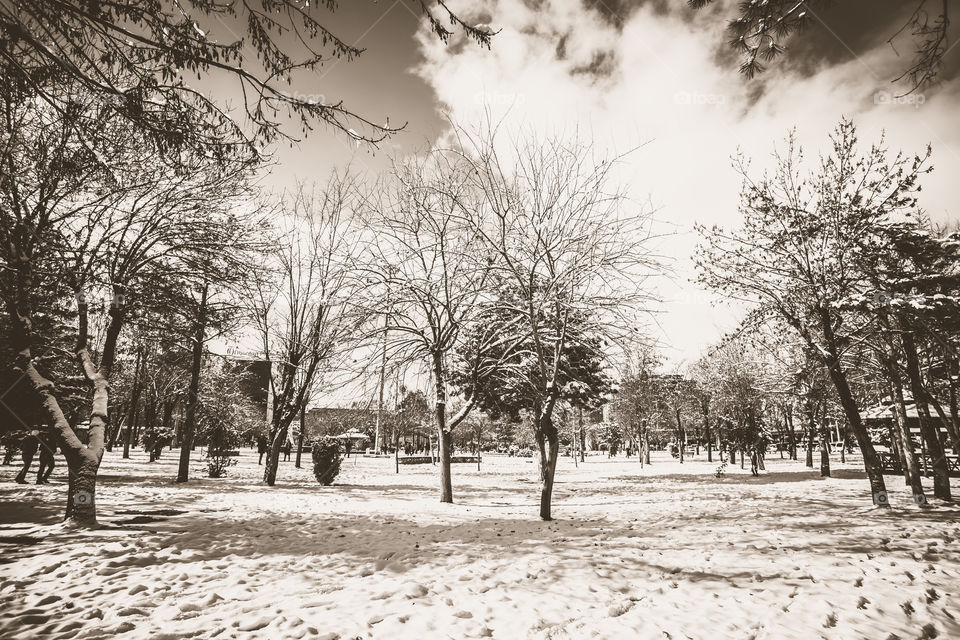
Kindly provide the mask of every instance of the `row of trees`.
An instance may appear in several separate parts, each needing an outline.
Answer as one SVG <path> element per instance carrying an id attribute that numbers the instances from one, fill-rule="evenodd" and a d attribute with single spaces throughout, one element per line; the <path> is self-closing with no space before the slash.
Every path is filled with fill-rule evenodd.
<path id="1" fill-rule="evenodd" d="M 777 157 L 774 172 L 755 178 L 742 158 L 736 164 L 744 178 L 741 202 L 742 225 L 737 229 L 701 228 L 703 238 L 698 261 L 702 282 L 724 295 L 754 305 L 745 327 L 783 372 L 772 389 L 791 398 L 810 422 L 835 402 L 861 450 L 875 505 L 888 505 L 879 457 L 862 415 L 865 403 L 885 398 L 895 412 L 894 444 L 917 503 L 925 504 L 918 463 L 907 426 L 907 402 L 915 400 L 924 447 L 932 462 L 935 497 L 950 500 L 948 463 L 938 424 L 944 425 L 948 444 L 956 451 L 960 438 L 956 418 L 956 360 L 960 248 L 957 235 L 934 230 L 917 205 L 921 176 L 929 170 L 930 151 L 913 157 L 889 153 L 882 142 L 861 150 L 853 123 L 843 120 L 832 135 L 830 150 L 809 170 L 792 134 Z"/>
<path id="2" fill-rule="evenodd" d="M 715 453 L 726 454 L 733 463 L 737 454 L 756 459 L 759 467 L 769 446 L 775 444 L 780 453 L 796 460 L 799 445 L 805 445 L 807 466 L 813 466 L 813 447 L 819 441 L 821 451 L 821 474 L 829 475 L 829 450 L 833 432 L 829 426 L 839 427 L 839 408 L 827 384 L 825 371 L 796 345 L 783 344 L 771 350 L 766 332 L 755 328 L 729 335 L 681 373 L 665 374 L 655 352 L 643 351 L 630 361 L 613 397 L 611 416 L 623 439 L 636 444 L 642 454 L 641 463 L 649 464 L 649 449 L 671 442 L 677 444 L 677 456 L 682 464 L 687 447 L 693 447 L 698 455 L 702 449 L 711 463 Z M 844 426 L 840 439 L 845 443 L 847 431 Z"/>
<path id="3" fill-rule="evenodd" d="M 275 430 L 285 430 L 316 370 L 298 359 L 300 336 L 319 344 L 330 336 L 312 328 L 314 308 L 275 311 L 279 305 L 293 309 L 291 286 L 311 288 L 294 268 L 282 278 L 283 260 L 313 249 L 294 240 L 278 243 L 262 219 L 274 209 L 254 204 L 252 182 L 270 141 L 293 136 L 280 125 L 298 121 L 304 134 L 321 122 L 359 141 L 375 143 L 397 130 L 377 124 L 343 106 L 290 95 L 286 88 L 295 74 L 317 69 L 331 58 L 353 59 L 363 52 L 340 39 L 322 24 L 335 4 L 313 6 L 294 0 L 254 2 L 194 0 L 178 3 L 97 3 L 67 1 L 54 3 L 11 2 L 0 7 L 0 289 L 10 384 L 24 386 L 30 399 L 8 412 L 14 420 L 27 416 L 55 428 L 69 468 L 67 521 L 83 526 L 96 525 L 96 476 L 116 409 L 110 386 L 116 369 L 131 337 L 153 333 L 180 344 L 189 354 L 179 481 L 184 481 L 199 417 L 204 348 L 210 336 L 250 309 L 237 310 L 258 267 L 266 267 L 272 279 L 258 300 L 261 334 L 269 357 L 280 363 L 273 381 Z M 482 45 L 489 45 L 492 31 L 467 24 L 440 3 L 417 2 L 436 36 L 446 42 L 454 27 Z M 232 108 L 190 83 L 193 76 L 207 82 L 214 76 L 234 81 L 240 102 Z M 291 329 L 277 341 L 265 325 Z M 74 427 L 89 423 L 84 441 Z"/>
<path id="4" fill-rule="evenodd" d="M 450 461 L 454 430 L 477 407 L 497 421 L 528 421 L 541 459 L 541 516 L 548 520 L 562 425 L 576 424 L 573 440 L 583 452 L 583 425 L 569 415 L 592 410 L 612 396 L 614 419 L 649 460 L 650 433 L 672 428 L 682 462 L 685 442 L 701 443 L 712 461 L 714 444 L 760 459 L 775 431 L 786 436 L 791 457 L 802 439 L 811 465 L 814 442 L 821 442 L 821 472 L 829 473 L 827 423 L 843 421 L 861 450 L 876 504 L 887 504 L 875 443 L 861 417 L 864 405 L 888 398 L 898 425 L 890 438 L 918 504 L 926 502 L 907 422 L 908 401 L 916 397 L 924 449 L 931 454 L 935 496 L 950 499 L 949 472 L 937 421 L 946 424 L 950 447 L 957 448 L 955 375 L 957 240 L 932 232 L 913 198 L 928 157 L 888 159 L 881 145 L 859 156 L 853 124 L 843 121 L 833 137 L 833 151 L 809 177 L 801 173 L 800 152 L 790 141 L 773 177 L 744 182 L 744 227 L 734 232 L 703 228 L 700 268 L 705 283 L 756 306 L 741 329 L 692 366 L 686 375 L 662 375 L 655 350 L 620 351 L 633 344 L 637 317 L 647 299 L 641 286 L 654 263 L 647 252 L 647 222 L 610 183 L 611 160 L 594 158 L 589 144 L 548 140 L 524 146 L 502 145 L 495 134 L 473 135 L 461 130 L 455 144 L 398 163 L 382 181 L 367 186 L 350 176 L 334 176 L 324 188 L 303 187 L 268 206 L 250 197 L 247 165 L 231 165 L 229 173 L 200 159 L 189 178 L 166 173 L 134 184 L 113 181 L 131 160 L 118 152 L 110 176 L 92 171 L 83 186 L 100 188 L 89 202 L 70 191 L 53 205 L 18 196 L 33 176 L 37 195 L 54 193 L 63 171 L 42 172 L 63 159 L 46 157 L 48 128 L 19 113 L 20 159 L 21 180 L 8 182 L 13 215 L 6 246 L 27 248 L 30 261 L 9 253 L 5 294 L 18 315 L 8 345 L 64 440 L 71 469 L 71 512 L 91 504 L 96 474 L 89 452 L 115 443 L 120 422 L 106 411 L 125 417 L 125 450 L 137 427 L 165 434 L 175 414 L 179 422 L 180 481 L 188 480 L 190 453 L 198 427 L 210 434 L 230 411 L 215 400 L 242 397 L 206 355 L 205 344 L 220 331 L 256 337 L 256 351 L 271 363 L 270 449 L 263 479 L 274 484 L 281 450 L 313 393 L 367 372 L 348 363 L 365 349 L 395 362 L 428 366 L 441 469 L 441 501 L 453 501 Z M 77 318 L 76 360 L 94 392 L 87 442 L 69 450 L 85 399 L 76 390 L 77 372 L 61 359 L 71 314 Z M 51 372 L 62 370 L 64 395 L 36 365 L 31 345 L 44 345 Z M 615 391 L 609 373 L 619 352 L 623 369 Z M 114 369 L 122 371 L 112 400 L 108 384 Z M 39 330 L 24 318 L 44 321 Z"/>
<path id="5" fill-rule="evenodd" d="M 381 343 L 393 363 L 423 363 L 429 367 L 441 472 L 441 501 L 453 501 L 450 461 L 453 431 L 477 406 L 496 418 L 530 416 L 541 459 L 541 516 L 548 520 L 560 438 L 554 419 L 559 405 L 593 406 L 609 386 L 604 371 L 614 344 L 633 338 L 644 296 L 642 285 L 653 264 L 646 250 L 647 220 L 611 181 L 617 158 L 599 156 L 587 142 L 555 138 L 510 147 L 494 134 L 462 134 L 452 145 L 397 164 L 389 175 L 369 186 L 348 175 L 336 175 L 322 188 L 303 186 L 273 202 L 255 196 L 251 187 L 255 163 L 215 162 L 197 155 L 186 173 L 150 161 L 150 141 L 127 142 L 102 159 L 61 115 L 21 95 L 8 102 L 11 145 L 8 161 L 22 173 L 5 182 L 11 218 L 5 226 L 7 315 L 14 327 L 10 346 L 47 413 L 40 421 L 55 424 L 70 466 L 69 519 L 93 524 L 96 474 L 102 452 L 122 432 L 126 454 L 140 424 L 153 442 L 167 435 L 176 417 L 181 458 L 177 481 L 187 481 L 195 438 L 213 425 L 210 384 L 227 384 L 207 353 L 212 337 L 230 332 L 251 343 L 259 357 L 270 362 L 269 450 L 263 479 L 269 486 L 276 482 L 280 451 L 314 393 L 367 372 L 349 365 L 357 353 Z M 76 318 L 74 356 L 93 391 L 85 443 L 74 429 L 85 416 L 83 393 L 68 420 L 52 369 L 41 372 L 32 356 L 70 328 L 37 332 L 32 317 Z M 96 116 L 96 105 L 70 102 L 79 119 Z M 106 119 L 102 144 L 119 141 Z M 60 364 L 69 372 L 73 357 Z"/>

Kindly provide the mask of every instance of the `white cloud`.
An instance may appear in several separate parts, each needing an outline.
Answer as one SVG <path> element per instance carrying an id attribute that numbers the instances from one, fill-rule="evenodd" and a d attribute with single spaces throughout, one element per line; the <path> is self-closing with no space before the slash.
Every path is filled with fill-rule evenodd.
<path id="1" fill-rule="evenodd" d="M 803 79 L 791 72 L 789 63 L 775 63 L 762 79 L 767 89 L 758 101 L 750 101 L 751 84 L 738 75 L 735 64 L 720 67 L 713 50 L 724 38 L 722 23 L 699 14 L 691 23 L 674 14 L 659 14 L 647 5 L 633 11 L 619 31 L 577 0 L 556 0 L 539 3 L 489 0 L 485 3 L 459 3 L 458 12 L 492 16 L 491 23 L 501 29 L 490 51 L 469 45 L 444 47 L 422 29 L 417 38 L 426 59 L 416 71 L 433 87 L 442 105 L 456 121 L 466 124 L 483 120 L 486 110 L 505 120 L 507 128 L 531 127 L 541 133 L 577 130 L 591 134 L 597 144 L 623 151 L 647 140 L 650 144 L 630 155 L 621 176 L 637 200 L 654 202 L 663 228 L 673 228 L 677 234 L 663 242 L 662 252 L 676 258 L 674 281 L 661 287 L 665 310 L 659 319 L 673 361 L 691 360 L 737 322 L 737 309 L 709 306 L 707 294 L 687 281 L 694 277 L 691 255 L 696 241 L 692 231 L 694 222 L 737 225 L 739 181 L 728 160 L 738 147 L 752 157 L 757 170 L 769 162 L 771 147 L 795 125 L 809 157 L 814 157 L 841 116 L 856 118 L 863 142 L 873 142 L 885 127 L 890 148 L 920 153 L 928 141 L 934 144 L 935 173 L 926 178 L 922 203 L 938 221 L 958 218 L 948 207 L 953 201 L 952 179 L 960 167 L 960 132 L 952 112 L 956 104 L 957 86 L 946 87 L 920 104 L 885 104 L 884 91 L 890 91 L 889 81 L 904 61 L 882 47 Z M 612 55 L 616 66 L 609 77 L 573 72 L 596 61 L 598 55 Z M 557 50 L 562 38 L 565 55 L 558 60 Z"/>

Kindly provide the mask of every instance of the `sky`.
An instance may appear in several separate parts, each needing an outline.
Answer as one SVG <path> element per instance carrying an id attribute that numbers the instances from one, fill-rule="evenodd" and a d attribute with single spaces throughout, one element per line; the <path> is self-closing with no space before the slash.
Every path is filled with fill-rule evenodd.
<path id="1" fill-rule="evenodd" d="M 413 2 L 383 1 L 344 3 L 328 22 L 332 32 L 366 50 L 358 60 L 334 62 L 319 73 L 296 78 L 296 91 L 338 101 L 377 122 L 406 123 L 404 130 L 374 150 L 331 131 L 319 129 L 297 145 L 278 147 L 266 186 L 280 189 L 302 180 L 326 180 L 331 170 L 346 168 L 374 173 L 386 167 L 390 156 L 415 152 L 445 138 L 451 120 L 469 127 L 491 116 L 510 132 L 590 137 L 600 149 L 628 153 L 616 177 L 629 189 L 632 207 L 653 213 L 659 252 L 669 264 L 671 276 L 659 279 L 655 288 L 662 301 L 648 328 L 674 369 L 694 360 L 737 323 L 742 311 L 698 287 L 691 257 L 696 244 L 695 223 L 736 226 L 740 178 L 731 167 L 730 157 L 740 151 L 752 158 L 756 172 L 768 167 L 774 146 L 794 126 L 809 158 L 815 158 L 842 116 L 856 121 L 862 142 L 871 144 L 885 131 L 889 148 L 913 154 L 932 144 L 935 171 L 924 179 L 920 203 L 935 221 L 948 224 L 958 220 L 954 182 L 960 168 L 960 127 L 956 112 L 960 90 L 960 51 L 949 50 L 939 85 L 898 99 L 909 86 L 890 82 L 909 66 L 914 45 L 906 33 L 889 43 L 916 3 L 899 0 L 846 0 L 818 10 L 810 28 L 787 42 L 787 53 L 752 81 L 737 72 L 737 57 L 728 48 L 725 24 L 737 11 L 732 0 L 719 1 L 696 13 L 682 0 L 454 0 L 447 4 L 468 21 L 499 30 L 489 51 L 457 34 L 446 45 L 431 34 Z"/>

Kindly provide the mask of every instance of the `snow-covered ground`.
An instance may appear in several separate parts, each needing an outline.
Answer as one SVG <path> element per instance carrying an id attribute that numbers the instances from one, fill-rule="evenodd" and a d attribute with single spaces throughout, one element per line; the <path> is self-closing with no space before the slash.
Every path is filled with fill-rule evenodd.
<path id="1" fill-rule="evenodd" d="M 835 463 L 835 478 L 821 479 L 798 463 L 771 458 L 759 479 L 731 464 L 722 480 L 713 475 L 718 463 L 678 463 L 662 455 L 642 471 L 636 460 L 594 457 L 578 467 L 568 458 L 559 463 L 553 522 L 538 521 L 536 467 L 530 460 L 488 456 L 479 472 L 472 464 L 454 465 L 455 506 L 438 503 L 436 467 L 411 465 L 394 474 L 392 459 L 349 459 L 335 487 L 319 487 L 308 471 L 283 462 L 276 488 L 261 486 L 255 454 L 247 450 L 225 479 L 203 479 L 200 463 L 189 485 L 174 485 L 175 461 L 171 451 L 153 465 L 138 451 L 130 461 L 107 453 L 98 498 L 101 520 L 112 527 L 89 533 L 65 533 L 57 527 L 66 490 L 61 465 L 49 487 L 13 485 L 14 467 L 0 467 L 0 564 L 0 638 L 65 638 L 497 638 L 960 638 L 960 511 L 949 505 L 917 510 L 897 477 L 887 477 L 894 509 L 871 509 L 862 471 Z"/>

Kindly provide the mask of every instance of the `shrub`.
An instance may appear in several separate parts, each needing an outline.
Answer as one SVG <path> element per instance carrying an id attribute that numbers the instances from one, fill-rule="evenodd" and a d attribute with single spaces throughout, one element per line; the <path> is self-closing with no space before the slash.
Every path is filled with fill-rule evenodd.
<path id="1" fill-rule="evenodd" d="M 207 438 L 207 468 L 208 476 L 212 478 L 220 478 L 226 475 L 228 467 L 238 463 L 233 457 L 229 455 L 231 447 L 237 439 L 235 430 L 223 422 L 213 421 L 204 421 L 204 434 Z"/>
<path id="2" fill-rule="evenodd" d="M 226 471 L 228 467 L 237 464 L 236 460 L 230 456 L 213 453 L 207 458 L 207 470 L 209 478 L 220 478 L 226 475 Z"/>
<path id="3" fill-rule="evenodd" d="M 325 437 L 311 443 L 314 475 L 319 483 L 325 486 L 330 486 L 339 474 L 342 457 L 341 445 L 336 439 Z"/>

